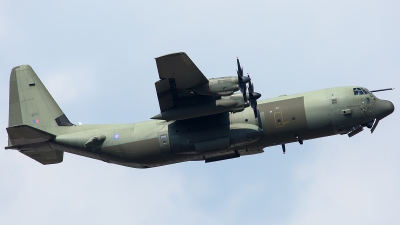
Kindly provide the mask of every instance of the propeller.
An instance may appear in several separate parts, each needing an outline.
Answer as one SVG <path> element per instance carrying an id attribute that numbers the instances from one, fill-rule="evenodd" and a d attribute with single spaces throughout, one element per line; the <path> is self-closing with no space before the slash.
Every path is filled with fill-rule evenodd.
<path id="1" fill-rule="evenodd" d="M 254 92 L 254 86 L 252 82 L 250 81 L 249 80 L 249 85 L 248 89 L 249 93 L 249 97 L 250 105 L 253 109 L 255 118 L 257 119 L 257 98 L 258 100 L 261 96 L 261 94 L 257 92 Z M 250 76 L 248 74 L 248 76 L 250 80 Z"/>
<path id="2" fill-rule="evenodd" d="M 243 94 L 244 102 L 247 102 L 246 89 L 246 83 L 250 82 L 250 78 L 248 77 L 243 76 L 243 67 L 240 66 L 240 63 L 238 57 L 237 59 L 237 64 L 238 68 L 237 70 L 238 78 L 238 82 L 240 90 Z"/>

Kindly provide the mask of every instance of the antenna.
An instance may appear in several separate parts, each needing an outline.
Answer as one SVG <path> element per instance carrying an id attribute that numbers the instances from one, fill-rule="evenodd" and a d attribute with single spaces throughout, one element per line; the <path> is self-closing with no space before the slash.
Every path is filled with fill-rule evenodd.
<path id="1" fill-rule="evenodd" d="M 379 92 L 384 91 L 393 90 L 396 88 L 385 88 L 387 89 L 382 89 L 370 91 L 371 92 Z"/>

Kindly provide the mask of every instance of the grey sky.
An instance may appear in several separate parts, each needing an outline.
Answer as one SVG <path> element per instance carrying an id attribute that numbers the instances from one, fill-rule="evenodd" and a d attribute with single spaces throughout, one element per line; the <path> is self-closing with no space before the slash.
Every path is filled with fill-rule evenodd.
<path id="1" fill-rule="evenodd" d="M 158 77 L 154 58 L 172 52 L 185 51 L 207 77 L 234 76 L 236 67 L 236 56 L 240 57 L 245 73 L 249 72 L 255 84 L 255 89 L 267 98 L 336 86 L 357 85 L 373 89 L 392 87 L 400 88 L 400 1 L 165 1 L 14 1 L 0 0 L 0 70 L 3 78 L 0 83 L 1 127 L 7 127 L 8 115 L 8 81 L 12 67 L 23 64 L 31 65 L 70 120 L 74 123 L 132 123 L 146 120 L 159 113 L 154 84 Z M 67 154 L 61 164 L 44 166 L 15 151 L 0 151 L 0 224 L 173 224 L 397 224 L 400 219 L 398 211 L 400 207 L 400 155 L 397 140 L 398 136 L 399 114 L 397 110 L 381 122 L 372 136 L 367 130 L 351 138 L 339 136 L 307 141 L 303 145 L 289 144 L 285 156 L 279 147 L 266 148 L 263 154 L 209 164 L 191 162 L 145 170 L 127 168 Z M 397 108 L 400 104 L 399 90 L 377 93 L 379 98 L 391 100 Z M 7 134 L 3 128 L 1 144 L 7 146 Z"/>

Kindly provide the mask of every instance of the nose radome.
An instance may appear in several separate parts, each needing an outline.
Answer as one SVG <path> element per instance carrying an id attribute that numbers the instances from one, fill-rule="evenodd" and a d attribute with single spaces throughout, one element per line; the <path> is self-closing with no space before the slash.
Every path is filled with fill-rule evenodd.
<path id="1" fill-rule="evenodd" d="M 387 116 L 391 114 L 394 110 L 394 106 L 392 102 L 385 100 L 377 100 L 375 104 L 376 115 L 378 120 L 382 119 Z"/>

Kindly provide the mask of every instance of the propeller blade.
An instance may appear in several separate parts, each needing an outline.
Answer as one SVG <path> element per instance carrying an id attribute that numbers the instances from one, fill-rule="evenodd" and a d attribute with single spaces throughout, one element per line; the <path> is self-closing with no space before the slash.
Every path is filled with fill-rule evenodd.
<path id="1" fill-rule="evenodd" d="M 238 57 L 237 60 L 237 65 L 238 67 L 237 72 L 239 79 L 240 80 L 243 76 L 243 67 L 240 66 L 240 63 Z"/>
<path id="2" fill-rule="evenodd" d="M 247 90 L 246 85 L 245 83 L 244 86 L 242 93 L 243 93 L 244 102 L 246 103 L 247 101 L 246 88 Z"/>
<path id="3" fill-rule="evenodd" d="M 248 86 L 249 96 L 250 105 L 253 109 L 255 118 L 257 119 L 258 118 L 257 107 L 257 98 L 258 100 L 261 96 L 261 94 L 256 92 L 254 92 L 254 84 L 251 82 L 249 82 L 249 88 Z"/>
<path id="4" fill-rule="evenodd" d="M 251 99 L 250 102 L 250 104 L 253 109 L 257 107 L 257 101 L 255 99 Z"/>
<path id="5" fill-rule="evenodd" d="M 254 87 L 252 82 L 250 80 L 249 85 L 249 89 L 248 87 L 249 91 L 249 96 L 251 94 L 252 95 L 254 91 Z"/>
<path id="6" fill-rule="evenodd" d="M 253 109 L 254 115 L 256 119 L 258 118 L 257 107 L 257 102 L 258 101 L 255 100 L 251 101 L 251 106 Z"/>
<path id="7" fill-rule="evenodd" d="M 245 88 L 245 84 L 239 82 L 239 88 L 242 93 L 243 93 L 243 92 Z"/>
<path id="8" fill-rule="evenodd" d="M 243 74 L 243 67 L 241 67 L 239 59 L 237 57 L 237 62 L 238 70 L 237 68 L 238 79 L 238 83 L 240 91 L 244 94 L 243 95 L 244 102 L 247 102 L 246 88 L 246 83 L 250 82 L 250 78 L 248 77 L 244 77 Z"/>

